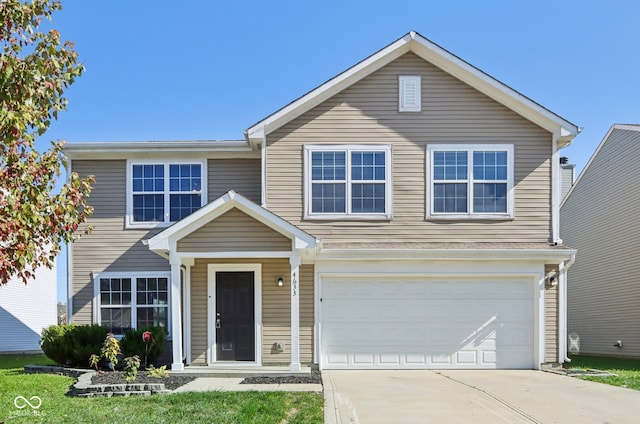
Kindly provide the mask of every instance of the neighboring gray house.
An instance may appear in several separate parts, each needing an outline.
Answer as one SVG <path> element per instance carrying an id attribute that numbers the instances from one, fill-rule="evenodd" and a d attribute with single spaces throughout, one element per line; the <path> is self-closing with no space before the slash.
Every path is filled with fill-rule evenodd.
<path id="1" fill-rule="evenodd" d="M 568 273 L 568 326 L 570 350 L 586 354 L 631 356 L 640 357 L 640 125 L 615 124 L 611 127 L 564 200 L 561 206 L 561 235 L 564 243 L 578 250 L 576 260 Z"/>
<path id="2" fill-rule="evenodd" d="M 21 280 L 13 279 L 6 285 L 0 285 L 0 353 L 40 351 L 40 338 L 42 329 L 46 327 L 57 323 L 57 277 L 55 265 L 51 270 L 45 267 L 38 268 L 35 273 L 36 277 L 25 285 Z"/>
<path id="3" fill-rule="evenodd" d="M 579 128 L 413 31 L 245 130 L 245 139 L 221 141 L 70 143 L 65 147 L 73 172 L 96 175 L 95 187 L 89 200 L 96 210 L 90 221 L 95 231 L 70 246 L 69 317 L 76 323 L 103 323 L 119 334 L 129 328 L 151 323 L 165 325 L 170 332 L 173 371 L 192 366 L 224 367 L 241 365 L 260 366 L 285 364 L 295 371 L 303 364 L 317 364 L 321 369 L 536 368 L 566 359 L 565 271 L 576 252 L 559 244 L 560 152 L 578 133 Z"/>

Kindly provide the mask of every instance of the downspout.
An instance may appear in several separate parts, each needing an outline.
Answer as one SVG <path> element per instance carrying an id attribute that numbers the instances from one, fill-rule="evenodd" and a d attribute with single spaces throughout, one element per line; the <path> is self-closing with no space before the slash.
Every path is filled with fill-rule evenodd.
<path id="1" fill-rule="evenodd" d="M 559 211 L 561 189 L 560 172 L 560 154 L 558 148 L 558 140 L 560 136 L 559 132 L 554 132 L 552 136 L 552 142 L 551 185 L 552 183 L 551 192 L 551 203 L 552 237 L 551 241 L 553 245 L 557 245 L 562 244 L 559 228 L 560 224 Z"/>
<path id="2" fill-rule="evenodd" d="M 266 136 L 264 136 L 260 147 L 261 149 L 261 206 L 266 209 Z"/>
<path id="3" fill-rule="evenodd" d="M 568 336 L 567 331 L 567 272 L 574 262 L 576 254 L 574 252 L 568 261 L 564 261 L 559 264 L 559 282 L 558 286 L 559 292 L 559 348 L 559 362 L 571 362 L 571 360 L 567 354 L 567 340 Z"/>
<path id="4" fill-rule="evenodd" d="M 67 255 L 66 266 L 67 290 L 67 323 L 72 323 L 73 311 L 73 307 L 72 303 L 73 301 L 72 290 L 73 282 L 72 269 L 73 271 L 72 262 L 72 255 L 73 255 L 71 243 L 65 243 L 65 247 Z M 71 166 L 72 159 L 69 159 L 65 165 L 65 169 L 67 180 L 68 183 L 71 174 L 72 164 Z"/>

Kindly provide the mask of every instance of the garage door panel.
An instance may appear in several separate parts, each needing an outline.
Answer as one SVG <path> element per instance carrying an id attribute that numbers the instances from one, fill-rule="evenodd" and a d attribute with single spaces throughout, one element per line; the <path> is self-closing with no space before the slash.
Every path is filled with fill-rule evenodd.
<path id="1" fill-rule="evenodd" d="M 449 282 L 443 280 L 388 278 L 379 279 L 326 279 L 322 281 L 321 298 L 321 352 L 323 368 L 531 368 L 533 364 L 533 283 L 528 279 L 513 280 L 499 279 L 472 280 L 468 279 L 453 279 Z"/>

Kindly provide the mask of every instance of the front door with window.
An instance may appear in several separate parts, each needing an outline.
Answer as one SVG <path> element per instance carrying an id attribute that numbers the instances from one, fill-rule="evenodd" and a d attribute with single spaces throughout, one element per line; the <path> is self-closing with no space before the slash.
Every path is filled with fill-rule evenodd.
<path id="1" fill-rule="evenodd" d="M 214 323 L 215 327 L 216 361 L 255 361 L 255 343 L 254 272 L 250 271 L 238 272 L 218 272 L 216 274 L 216 296 Z"/>

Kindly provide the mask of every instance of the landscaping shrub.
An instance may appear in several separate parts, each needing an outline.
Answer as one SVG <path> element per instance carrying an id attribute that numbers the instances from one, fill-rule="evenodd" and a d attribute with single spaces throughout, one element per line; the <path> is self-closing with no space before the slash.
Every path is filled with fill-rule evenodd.
<path id="1" fill-rule="evenodd" d="M 70 331 L 65 334 L 64 340 L 68 346 L 68 353 L 67 364 L 71 366 L 85 367 L 89 367 L 89 360 L 92 354 L 99 354 L 106 336 L 111 331 L 107 327 L 95 324 L 91 325 L 78 325 Z"/>
<path id="2" fill-rule="evenodd" d="M 60 365 L 66 364 L 68 357 L 68 346 L 64 341 L 65 334 L 77 325 L 72 324 L 64 324 L 60 325 L 52 325 L 43 329 L 41 335 L 41 347 L 46 356 Z"/>
<path id="3" fill-rule="evenodd" d="M 96 325 L 87 325 L 64 324 L 60 325 L 55 325 L 45 328 L 42 333 L 41 347 L 46 356 L 61 365 L 76 366 L 85 367 L 89 366 L 89 359 L 92 354 L 99 354 L 103 342 L 109 330 L 107 327 Z"/>
<path id="4" fill-rule="evenodd" d="M 122 353 L 126 356 L 138 356 L 145 365 L 145 356 L 147 366 L 155 364 L 158 359 L 163 354 L 167 338 L 167 334 L 165 328 L 160 326 L 145 326 L 140 328 L 128 330 L 120 342 Z M 145 342 L 142 335 L 146 332 L 151 332 L 151 340 Z"/>

